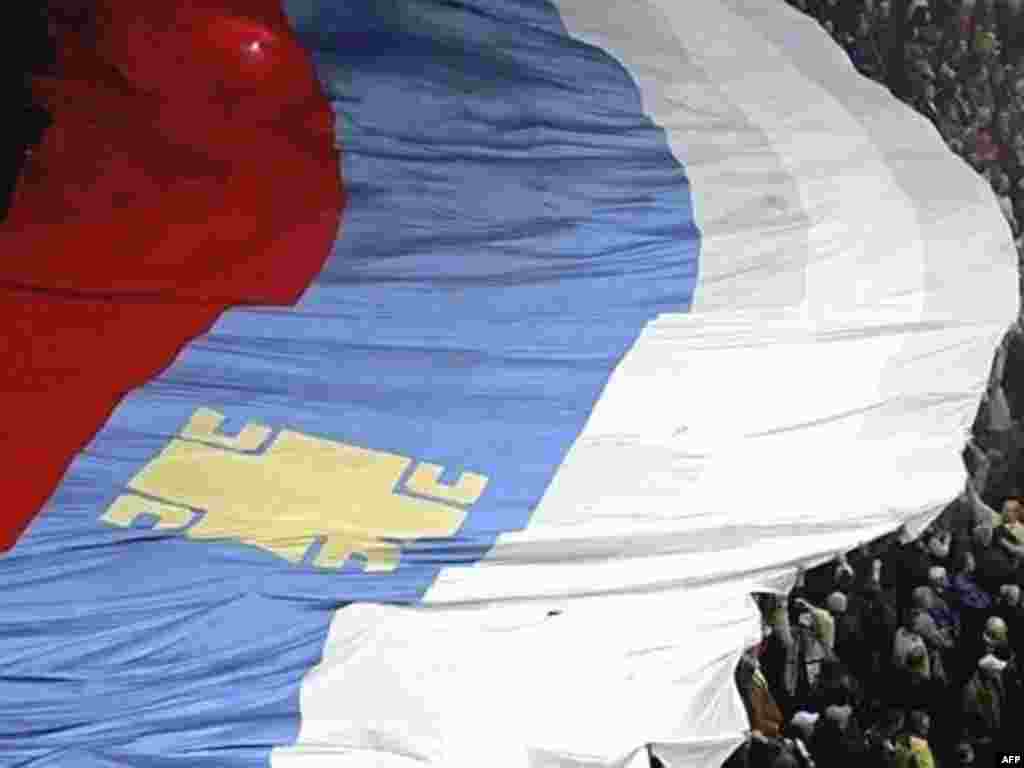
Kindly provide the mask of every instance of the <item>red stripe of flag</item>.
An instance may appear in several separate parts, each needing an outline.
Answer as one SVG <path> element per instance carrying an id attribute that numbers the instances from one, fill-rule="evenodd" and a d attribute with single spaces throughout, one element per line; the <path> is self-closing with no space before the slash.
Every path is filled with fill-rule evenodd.
<path id="1" fill-rule="evenodd" d="M 0 369 L 0 467 L 5 467 L 5 503 L 0 510 L 0 548 L 9 549 L 51 494 L 74 455 L 94 436 L 123 395 L 165 369 L 185 343 L 207 330 L 223 311 L 234 304 L 293 304 L 321 268 L 334 242 L 345 199 L 334 142 L 333 115 L 307 54 L 294 37 L 278 0 L 95 0 L 54 2 L 60 55 L 56 76 L 36 83 L 55 120 L 23 172 L 10 213 L 0 228 L 0 344 L 8 363 Z"/>

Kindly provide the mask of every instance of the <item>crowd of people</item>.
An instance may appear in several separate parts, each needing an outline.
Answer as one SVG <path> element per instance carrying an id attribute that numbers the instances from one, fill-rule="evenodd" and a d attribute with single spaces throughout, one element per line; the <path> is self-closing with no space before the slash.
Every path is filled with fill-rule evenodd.
<path id="1" fill-rule="evenodd" d="M 829 768 L 848 765 L 869 768 L 955 768 L 990 765 L 995 754 L 1024 752 L 1024 735 L 1014 714 L 1024 712 L 1024 501 L 1019 470 L 1024 438 L 1024 399 L 1009 396 L 1009 367 L 1024 358 L 1024 331 L 1018 321 L 1002 340 L 964 458 L 969 477 L 964 492 L 919 536 L 906 530 L 838 555 L 834 561 L 800 574 L 790 595 L 755 594 L 763 615 L 763 641 L 744 653 L 735 676 L 751 722 L 750 736 L 726 764 L 728 768 Z"/>
<path id="2" fill-rule="evenodd" d="M 1024 412 L 1024 332 L 1018 320 L 1001 343 L 964 458 L 969 480 L 963 493 L 925 531 L 915 536 L 906 530 L 838 555 L 834 561 L 801 574 L 789 596 L 755 594 L 763 615 L 763 642 L 743 653 L 735 678 L 752 724 L 749 737 L 727 762 L 726 768 L 829 768 L 847 764 L 871 768 L 960 768 L 993 765 L 996 754 L 1024 752 L 1024 734 L 1013 715 L 1024 711 Z M 1024 200 L 1024 0 L 786 0 L 815 19 L 844 47 L 859 72 L 880 82 L 930 120 L 950 147 L 989 181 L 1022 253 Z"/>
<path id="3" fill-rule="evenodd" d="M 964 492 L 919 536 L 905 530 L 837 556 L 834 561 L 800 574 L 790 595 L 755 594 L 763 616 L 763 641 L 744 653 L 735 678 L 750 719 L 750 736 L 726 763 L 726 768 L 936 768 L 990 765 L 995 753 L 1024 751 L 1024 732 L 1011 714 L 1024 712 L 1024 477 L 1024 379 L 1024 331 L 1018 322 L 1009 330 L 997 353 L 988 387 L 964 456 L 969 478 Z M 815 19 L 844 47 L 859 72 L 880 82 L 930 120 L 950 147 L 989 181 L 1021 252 L 1024 248 L 1024 0 L 786 0 Z M 19 106 L 19 132 L 0 161 L 0 220 L 7 207 L 26 149 L 36 143 L 47 120 L 30 98 L 26 76 L 48 63 L 53 53 L 44 48 L 40 60 L 7 67 L 9 100 Z M 38 12 L 30 20 L 40 40 L 46 36 Z"/>

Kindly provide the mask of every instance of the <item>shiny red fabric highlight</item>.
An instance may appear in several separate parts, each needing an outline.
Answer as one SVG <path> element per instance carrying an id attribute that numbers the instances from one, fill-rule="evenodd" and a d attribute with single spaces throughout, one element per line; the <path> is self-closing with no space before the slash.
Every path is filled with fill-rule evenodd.
<path id="1" fill-rule="evenodd" d="M 9 548 L 50 496 L 74 455 L 93 437 L 123 395 L 161 372 L 189 340 L 206 331 L 224 310 L 237 304 L 293 304 L 322 267 L 335 240 L 345 200 L 333 130 L 333 116 L 307 54 L 292 33 L 278 0 L 209 0 L 169 3 L 164 0 L 66 0 L 52 4 L 60 53 L 56 75 L 36 82 L 37 93 L 55 119 L 22 173 L 9 216 L 0 226 L 0 343 L 8 362 L 0 371 L 0 466 L 8 466 L 6 503 L 0 511 L 0 550 Z"/>

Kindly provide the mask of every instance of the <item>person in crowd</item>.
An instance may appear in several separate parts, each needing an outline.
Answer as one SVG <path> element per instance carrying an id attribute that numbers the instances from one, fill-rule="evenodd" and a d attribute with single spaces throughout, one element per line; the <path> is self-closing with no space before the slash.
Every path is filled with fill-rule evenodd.
<path id="1" fill-rule="evenodd" d="M 898 755 L 898 746 L 905 731 L 905 717 L 904 710 L 890 707 L 886 709 L 882 716 L 865 732 L 865 739 L 867 764 L 879 768 L 897 768 L 897 761 L 902 755 Z"/>
<path id="2" fill-rule="evenodd" d="M 1007 660 L 1012 654 L 1010 643 L 1009 629 L 1007 624 L 999 615 L 991 615 L 986 622 L 982 634 L 983 654 L 991 654 L 1003 661 Z"/>
<path id="3" fill-rule="evenodd" d="M 876 677 L 889 667 L 889 657 L 897 630 L 900 625 L 899 609 L 891 593 L 883 590 L 881 579 L 883 565 L 881 559 L 875 558 L 872 562 L 871 570 L 865 581 L 862 594 L 865 600 L 864 621 L 865 634 L 871 647 L 872 661 L 872 678 Z"/>
<path id="4" fill-rule="evenodd" d="M 992 606 L 992 597 L 980 587 L 974 579 L 974 554 L 969 548 L 958 553 L 956 570 L 950 590 L 952 603 L 956 606 L 960 619 L 962 637 L 979 637 Z"/>
<path id="5" fill-rule="evenodd" d="M 813 605 L 803 598 L 797 598 L 793 601 L 797 614 L 797 621 L 793 631 L 793 636 L 796 643 L 798 661 L 797 700 L 804 702 L 810 699 L 817 683 L 823 662 L 832 656 L 834 644 L 834 623 L 828 612 Z"/>
<path id="6" fill-rule="evenodd" d="M 904 609 L 904 617 L 903 621 L 896 631 L 893 641 L 891 666 L 896 671 L 909 669 L 913 649 L 919 649 L 921 653 L 925 676 L 930 676 L 930 667 L 925 640 L 916 630 L 918 612 L 915 608 Z"/>
<path id="7" fill-rule="evenodd" d="M 1019 121 L 1015 121 L 1016 123 L 1011 127 L 1008 148 L 1005 154 L 1005 161 L 1004 168 L 1014 189 L 1015 215 L 1019 214 L 1017 204 L 1021 198 L 1019 184 L 1024 178 L 1024 134 L 1019 126 Z M 1006 386 L 1008 392 L 1014 392 L 1018 390 L 1007 381 Z M 1015 412 L 1015 418 L 1020 419 L 1020 414 Z M 1011 115 L 1012 121 L 1012 113 L 1006 112 Z"/>
<path id="8" fill-rule="evenodd" d="M 990 754 L 1002 728 L 1003 706 L 1005 699 L 1002 676 L 1006 663 L 1000 660 L 993 654 L 987 654 L 978 661 L 976 672 L 966 684 L 963 691 L 961 712 L 964 731 L 976 747 L 984 749 L 986 756 Z"/>
<path id="9" fill-rule="evenodd" d="M 886 682 L 892 686 L 892 690 L 886 695 L 892 703 L 905 709 L 919 708 L 931 711 L 941 702 L 944 690 L 942 682 L 933 675 L 932 660 L 928 649 L 919 636 L 915 636 L 900 666 L 894 666 L 893 672 L 886 676 Z"/>
<path id="10" fill-rule="evenodd" d="M 995 543 L 995 527 L 990 520 L 976 519 L 973 526 L 973 552 L 976 563 L 977 581 L 989 595 L 997 593 L 1000 586 L 1005 583 L 1015 583 L 1016 569 L 1011 555 Z"/>
<path id="11" fill-rule="evenodd" d="M 901 585 L 917 585 L 927 583 L 927 576 L 929 568 L 936 563 L 923 537 L 913 537 L 905 526 L 900 529 L 898 543 L 889 550 L 884 557 L 883 578 L 883 589 L 891 590 Z"/>
<path id="12" fill-rule="evenodd" d="M 940 526 L 933 526 L 926 530 L 924 534 L 925 546 L 929 554 L 930 562 L 929 573 L 935 567 L 946 569 L 951 566 L 951 551 L 952 535 L 950 531 Z"/>
<path id="13" fill-rule="evenodd" d="M 931 606 L 928 610 L 930 616 L 939 630 L 948 632 L 953 640 L 959 637 L 961 630 L 961 621 L 951 588 L 951 583 L 943 566 L 933 566 L 929 571 L 929 582 L 928 587 L 932 593 L 930 600 Z"/>
<path id="14" fill-rule="evenodd" d="M 933 675 L 945 676 L 936 668 L 943 653 L 953 648 L 955 641 L 955 626 L 947 608 L 944 612 L 939 610 L 936 595 L 930 586 L 922 586 L 914 589 L 911 594 L 911 618 L 910 630 L 922 638 L 929 650 Z M 935 617 L 938 614 L 951 623 L 947 626 L 940 626 Z"/>
<path id="15" fill-rule="evenodd" d="M 1004 44 L 1007 62 L 1012 66 L 1016 64 L 1024 50 L 1024 16 L 1022 12 L 1024 5 L 1018 0 L 1008 0 L 996 8 L 999 18 L 999 32 Z"/>
<path id="16" fill-rule="evenodd" d="M 782 747 L 774 758 L 771 764 L 771 768 L 800 768 L 800 761 L 796 754 L 795 755 L 788 743 L 783 743 Z"/>
<path id="17" fill-rule="evenodd" d="M 949 144 L 956 140 L 962 147 L 962 139 L 964 132 L 964 120 L 961 116 L 960 110 L 956 102 L 947 97 L 941 104 L 939 117 L 936 126 L 944 140 Z"/>
<path id="18" fill-rule="evenodd" d="M 952 72 L 958 86 L 960 85 L 962 99 L 962 84 L 966 78 L 963 74 L 967 72 L 971 59 L 971 53 L 968 40 L 964 37 L 956 35 L 951 35 L 946 38 L 947 42 L 943 47 L 943 59 Z"/>
<path id="19" fill-rule="evenodd" d="M 1011 186 L 1008 174 L 1001 170 L 997 174 L 993 183 L 993 187 L 1001 212 L 1009 225 L 1012 233 L 1015 238 L 1019 235 L 1021 231 L 1019 222 L 1016 216 L 1013 200 L 1011 194 Z"/>
<path id="20" fill-rule="evenodd" d="M 822 671 L 818 678 L 809 703 L 815 711 L 823 711 L 830 706 L 851 706 L 857 711 L 861 705 L 861 692 L 859 683 L 841 660 L 833 656 L 825 660 L 822 665 Z"/>
<path id="21" fill-rule="evenodd" d="M 992 169 L 997 166 L 1001 156 L 1001 150 L 994 137 L 993 128 L 993 116 L 994 108 L 991 103 L 977 105 L 976 119 L 968 129 L 968 134 L 973 144 L 973 148 L 982 166 L 982 174 L 988 176 L 991 184 Z"/>
<path id="22" fill-rule="evenodd" d="M 752 735 L 744 747 L 742 767 L 863 765 L 867 768 L 959 768 L 986 765 L 996 748 L 1020 749 L 1014 712 L 1024 711 L 1024 678 L 1018 661 L 1024 639 L 1024 505 L 1024 396 L 1024 334 L 1017 322 L 1000 346 L 964 458 L 970 478 L 961 497 L 920 537 L 907 531 L 859 546 L 855 552 L 800 575 L 789 598 L 760 599 L 769 631 L 760 651 L 742 662 L 736 676 L 752 723 Z M 844 47 L 857 71 L 881 83 L 933 123 L 947 145 L 986 180 L 1024 258 L 1024 0 L 788 0 L 813 17 Z"/>
<path id="23" fill-rule="evenodd" d="M 990 128 L 995 104 L 995 96 L 992 88 L 990 70 L 984 63 L 978 63 L 967 79 L 965 85 L 966 95 L 976 114 L 976 123 L 979 127 Z"/>
<path id="24" fill-rule="evenodd" d="M 992 548 L 1002 553 L 1009 570 L 1009 578 L 1004 579 L 1004 583 L 1019 583 L 1021 571 L 1021 564 L 1024 559 L 1024 544 L 1020 544 L 1014 536 L 1011 526 L 1016 523 L 1015 519 L 1008 524 L 1005 520 L 993 531 L 993 537 Z"/>
<path id="25" fill-rule="evenodd" d="M 819 713 L 813 713 L 805 711 L 796 712 L 791 721 L 784 729 L 783 737 L 787 746 L 797 761 L 799 768 L 816 768 L 816 763 L 810 751 L 809 745 L 812 741 L 816 725 L 820 717 Z"/>
<path id="26" fill-rule="evenodd" d="M 776 596 L 771 595 L 766 602 L 766 615 L 770 633 L 765 642 L 765 647 L 760 658 L 763 673 L 784 716 L 790 715 L 795 711 L 796 697 L 799 675 L 799 660 L 798 647 L 789 622 L 786 604 Z"/>
<path id="27" fill-rule="evenodd" d="M 845 765 L 860 765 L 866 752 L 863 737 L 856 725 L 851 706 L 830 706 L 825 711 L 815 730 L 810 747 L 811 754 L 818 766 Z"/>
<path id="28" fill-rule="evenodd" d="M 962 740 L 957 743 L 954 749 L 954 761 L 951 768 L 974 768 L 976 764 L 975 761 L 975 754 L 973 746 L 970 741 Z"/>
<path id="29" fill-rule="evenodd" d="M 927 712 L 919 710 L 912 710 L 908 717 L 908 745 L 910 754 L 917 768 L 935 768 L 936 763 L 928 741 L 929 733 L 931 729 L 931 719 Z"/>
<path id="30" fill-rule="evenodd" d="M 997 740 L 997 748 L 1006 751 L 1012 751 L 1019 748 L 1021 737 L 1021 730 L 1018 716 L 1024 706 L 1024 670 L 1022 670 L 1021 660 L 1013 653 L 1007 661 L 1002 673 L 1003 693 L 1003 710 L 1004 714 L 1001 732 Z"/>
<path id="31" fill-rule="evenodd" d="M 993 67 L 997 65 L 997 60 L 1000 49 L 998 38 L 995 29 L 990 25 L 986 23 L 981 25 L 976 24 L 974 50 L 979 59 L 988 65 Z"/>
<path id="32" fill-rule="evenodd" d="M 770 690 L 767 682 L 760 668 L 756 654 L 748 652 L 744 655 L 747 660 L 746 664 L 741 664 L 738 669 L 746 667 L 750 670 L 749 675 L 749 680 L 744 679 L 741 683 L 741 690 L 746 689 L 746 695 L 744 699 L 752 729 L 771 739 L 780 735 L 783 722 L 783 716 Z"/>
<path id="33" fill-rule="evenodd" d="M 1003 524 L 1010 536 L 1010 540 L 1014 543 L 1019 544 L 1024 544 L 1024 507 L 1017 498 L 1011 498 L 1005 500 L 1002 506 L 1002 518 Z"/>
<path id="34" fill-rule="evenodd" d="M 883 54 L 877 36 L 872 29 L 869 15 L 866 11 L 857 15 L 854 34 L 850 36 L 847 46 L 855 67 L 864 75 L 877 81 L 882 81 L 885 77 L 885 67 Z"/>
<path id="35" fill-rule="evenodd" d="M 915 0 L 910 4 L 908 16 L 908 28 L 911 35 L 918 34 L 926 28 L 931 26 L 933 22 L 932 13 L 929 4 L 920 0 Z"/>
<path id="36" fill-rule="evenodd" d="M 862 623 L 860 610 L 853 609 L 845 593 L 836 591 L 827 597 L 826 606 L 833 618 L 835 629 L 835 655 L 846 663 L 854 677 L 859 680 L 866 680 L 871 674 L 871 660 Z"/>
<path id="37" fill-rule="evenodd" d="M 1005 622 L 1008 632 L 1010 649 L 1014 655 L 1024 657 L 1024 607 L 1021 603 L 1022 588 L 1016 584 L 1005 584 L 1000 587 L 999 595 L 994 604 L 992 614 Z"/>

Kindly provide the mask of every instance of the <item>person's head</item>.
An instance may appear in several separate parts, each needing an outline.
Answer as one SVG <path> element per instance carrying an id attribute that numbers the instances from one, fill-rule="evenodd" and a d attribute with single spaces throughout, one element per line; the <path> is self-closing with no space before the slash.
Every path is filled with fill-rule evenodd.
<path id="1" fill-rule="evenodd" d="M 937 593 L 946 589 L 948 585 L 946 568 L 939 566 L 932 566 L 928 572 L 929 587 Z"/>
<path id="2" fill-rule="evenodd" d="M 981 126 L 986 127 L 992 124 L 992 108 L 987 105 L 981 105 L 978 110 L 978 121 Z"/>
<path id="3" fill-rule="evenodd" d="M 819 718 L 819 714 L 800 710 L 795 713 L 790 722 L 790 726 L 800 734 L 800 738 L 805 742 L 810 742 L 812 736 Z"/>
<path id="4" fill-rule="evenodd" d="M 984 680 L 993 680 L 1000 677 L 1007 663 L 998 659 L 995 655 L 989 653 L 979 659 L 978 664 L 979 676 Z"/>
<path id="5" fill-rule="evenodd" d="M 973 768 L 975 760 L 975 755 L 973 747 L 970 741 L 961 741 L 956 744 L 955 750 L 956 768 Z"/>
<path id="6" fill-rule="evenodd" d="M 867 37 L 870 33 L 870 22 L 867 15 L 863 12 L 858 14 L 856 25 L 857 34 L 862 37 Z"/>
<path id="7" fill-rule="evenodd" d="M 998 616 L 990 616 L 986 621 L 983 632 L 983 640 L 987 646 L 991 648 L 1005 646 L 1008 642 L 1008 628 L 1004 620 Z"/>
<path id="8" fill-rule="evenodd" d="M 891 15 L 891 0 L 879 0 L 878 5 L 878 10 L 879 16 L 883 19 L 888 20 Z"/>
<path id="9" fill-rule="evenodd" d="M 1000 586 L 999 594 L 999 598 L 1002 603 L 1013 608 L 1019 607 L 1021 603 L 1021 588 L 1016 584 L 1004 584 Z"/>
<path id="10" fill-rule="evenodd" d="M 914 608 L 921 610 L 928 610 L 932 608 L 934 603 L 934 593 L 931 587 L 925 586 L 920 586 L 913 590 L 911 596 L 911 601 Z"/>
<path id="11" fill-rule="evenodd" d="M 1007 499 L 1002 506 L 1002 515 L 1005 523 L 1010 524 L 1021 522 L 1022 507 L 1019 501 L 1015 499 Z M 1002 194 L 1006 194 L 1010 188 L 1010 182 L 1009 178 L 1006 174 L 1001 172 L 998 178 L 998 183 L 997 190 Z"/>
<path id="12" fill-rule="evenodd" d="M 970 550 L 963 550 L 958 555 L 956 559 L 956 572 L 970 577 L 975 571 L 976 565 L 974 555 Z"/>
<path id="13" fill-rule="evenodd" d="M 948 557 L 950 549 L 950 537 L 947 532 L 938 530 L 933 530 L 928 533 L 926 544 L 928 551 L 934 558 L 942 560 Z"/>
<path id="14" fill-rule="evenodd" d="M 909 714 L 909 730 L 915 735 L 926 740 L 929 734 L 931 722 L 930 717 L 927 712 L 920 710 L 912 710 Z"/>
<path id="15" fill-rule="evenodd" d="M 845 613 L 847 609 L 847 598 L 845 594 L 837 591 L 832 593 L 827 597 L 826 606 L 831 614 L 836 615 Z"/>
<path id="16" fill-rule="evenodd" d="M 824 715 L 825 719 L 830 725 L 834 725 L 839 732 L 845 732 L 849 727 L 852 715 L 852 708 L 848 705 L 831 705 L 826 707 Z"/>
<path id="17" fill-rule="evenodd" d="M 924 98 L 930 101 L 935 99 L 936 95 L 936 88 L 934 82 L 931 80 L 927 80 L 924 85 Z"/>

